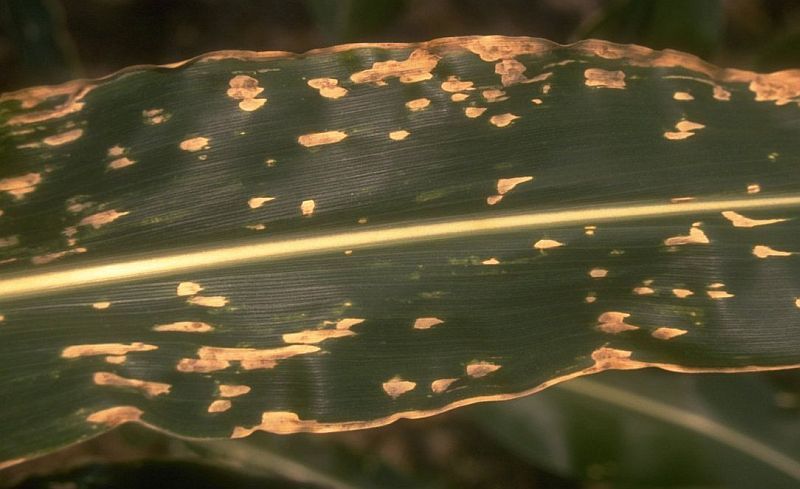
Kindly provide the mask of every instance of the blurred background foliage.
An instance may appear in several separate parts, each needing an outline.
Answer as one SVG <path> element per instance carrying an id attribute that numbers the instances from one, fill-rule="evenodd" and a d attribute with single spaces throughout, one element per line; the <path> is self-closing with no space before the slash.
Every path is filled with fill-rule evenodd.
<path id="1" fill-rule="evenodd" d="M 324 435 L 273 436 L 260 432 L 241 442 L 180 440 L 137 426 L 126 426 L 71 448 L 0 471 L 0 487 L 63 489 L 172 487 L 176 488 L 355 487 L 396 488 L 603 488 L 622 487 L 705 488 L 800 487 L 800 376 L 796 373 L 688 376 L 651 371 L 611 372 L 569 383 L 522 400 L 474 406 L 425 420 L 407 421 L 369 431 Z M 0 0 L 0 92 L 77 78 L 103 76 L 128 65 L 168 63 L 220 49 L 303 51 L 344 42 L 419 41 L 454 35 L 497 34 L 542 37 L 565 43 L 588 37 L 691 52 L 719 65 L 762 71 L 800 68 L 800 1 L 789 0 L 385 0 Z"/>

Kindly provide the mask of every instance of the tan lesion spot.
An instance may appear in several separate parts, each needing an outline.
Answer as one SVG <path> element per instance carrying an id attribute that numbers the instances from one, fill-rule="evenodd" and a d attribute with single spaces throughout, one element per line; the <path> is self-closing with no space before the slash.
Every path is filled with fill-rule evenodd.
<path id="1" fill-rule="evenodd" d="M 329 339 L 333 339 L 354 336 L 356 333 L 347 329 L 318 329 L 316 330 L 305 330 L 300 332 L 283 334 L 282 338 L 285 343 L 292 344 L 316 344 Z"/>
<path id="2" fill-rule="evenodd" d="M 134 160 L 132 160 L 127 157 L 123 157 L 114 160 L 108 163 L 107 168 L 111 170 L 116 170 L 124 168 L 135 164 L 137 162 Z"/>
<path id="3" fill-rule="evenodd" d="M 752 253 L 757 257 L 763 259 L 770 257 L 787 257 L 792 255 L 794 253 L 785 251 L 777 250 L 765 245 L 757 245 L 753 247 Z"/>
<path id="4" fill-rule="evenodd" d="M 130 214 L 130 212 L 119 212 L 113 209 L 112 210 L 102 211 L 86 217 L 79 221 L 78 226 L 90 226 L 94 229 L 98 229 L 120 218 Z"/>
<path id="5" fill-rule="evenodd" d="M 218 387 L 220 396 L 229 398 L 241 396 L 246 394 L 251 391 L 251 387 L 247 385 L 230 385 L 222 384 Z"/>
<path id="6" fill-rule="evenodd" d="M 681 288 L 673 288 L 672 291 L 673 295 L 677 297 L 682 299 L 694 295 L 694 293 L 692 290 Z"/>
<path id="7" fill-rule="evenodd" d="M 291 345 L 282 347 L 267 349 L 210 347 L 204 346 L 198 349 L 197 358 L 182 358 L 177 365 L 177 371 L 184 372 L 206 373 L 229 368 L 232 362 L 239 362 L 243 370 L 270 369 L 275 367 L 279 361 L 300 355 L 308 354 L 320 351 L 319 347 L 308 345 Z"/>
<path id="8" fill-rule="evenodd" d="M 459 379 L 455 378 L 444 378 L 442 379 L 438 379 L 433 381 L 430 386 L 432 392 L 436 394 L 440 394 L 446 392 L 451 385 Z"/>
<path id="9" fill-rule="evenodd" d="M 800 310 L 800 297 L 799 297 L 795 299 L 795 307 L 799 308 Z"/>
<path id="10" fill-rule="evenodd" d="M 498 265 L 501 263 L 500 262 L 497 258 L 493 257 L 481 261 L 482 266 L 483 265 Z"/>
<path id="11" fill-rule="evenodd" d="M 466 373 L 469 377 L 475 378 L 479 378 L 483 377 L 500 369 L 502 366 L 491 362 L 483 361 L 475 361 L 466 365 L 465 369 Z"/>
<path id="12" fill-rule="evenodd" d="M 597 267 L 596 268 L 592 268 L 588 273 L 590 277 L 595 278 L 604 278 L 608 275 L 608 271 L 609 270 Z"/>
<path id="13" fill-rule="evenodd" d="M 303 200 L 300 206 L 302 216 L 312 216 L 315 211 L 316 205 L 315 200 L 311 199 L 307 200 Z"/>
<path id="14" fill-rule="evenodd" d="M 426 330 L 444 323 L 443 320 L 436 317 L 421 317 L 416 319 L 413 325 L 414 329 L 422 330 Z"/>
<path id="15" fill-rule="evenodd" d="M 192 296 L 205 289 L 198 283 L 189 281 L 184 282 L 180 282 L 177 287 L 176 292 L 177 296 Z"/>
<path id="16" fill-rule="evenodd" d="M 506 127 L 513 123 L 515 120 L 520 118 L 520 117 L 511 113 L 505 113 L 490 117 L 489 122 L 497 127 L 501 128 Z"/>
<path id="17" fill-rule="evenodd" d="M 256 209 L 261 207 L 265 204 L 274 200 L 274 197 L 264 196 L 258 197 L 253 197 L 248 200 L 247 205 L 252 209 Z"/>
<path id="18" fill-rule="evenodd" d="M 261 231 L 266 229 L 266 225 L 262 223 L 259 223 L 255 224 L 245 225 L 245 228 L 256 231 Z"/>
<path id="19" fill-rule="evenodd" d="M 19 239 L 17 235 L 11 235 L 13 236 L 9 236 L 1 238 L 0 239 L 0 248 L 10 247 L 15 246 L 19 244 Z"/>
<path id="20" fill-rule="evenodd" d="M 637 295 L 651 295 L 655 293 L 654 289 L 648 286 L 638 286 L 633 289 L 633 293 Z"/>
<path id="21" fill-rule="evenodd" d="M 480 107 L 468 107 L 464 109 L 465 115 L 469 118 L 476 118 L 482 115 L 487 109 L 488 108 Z"/>
<path id="22" fill-rule="evenodd" d="M 735 295 L 724 290 L 725 284 L 717 282 L 712 284 L 708 285 L 708 289 L 706 292 L 709 298 L 716 300 L 731 298 Z"/>
<path id="23" fill-rule="evenodd" d="M 195 152 L 211 148 L 210 147 L 210 139 L 205 137 L 193 137 L 195 138 L 190 138 L 183 141 L 179 144 L 179 149 L 190 152 Z"/>
<path id="24" fill-rule="evenodd" d="M 587 236 L 593 236 L 596 234 L 597 226 L 593 225 L 586 225 L 588 226 L 584 226 L 584 234 Z"/>
<path id="25" fill-rule="evenodd" d="M 128 422 L 139 421 L 144 413 L 142 410 L 134 406 L 117 406 L 95 412 L 91 414 L 86 418 L 88 422 L 96 424 L 103 424 L 109 426 L 116 426 Z"/>
<path id="26" fill-rule="evenodd" d="M 125 355 L 109 355 L 104 358 L 104 361 L 110 364 L 119 365 L 123 364 L 127 361 L 127 356 Z"/>
<path id="27" fill-rule="evenodd" d="M 474 83 L 470 81 L 462 81 L 456 76 L 450 75 L 446 81 L 441 83 L 441 88 L 446 92 L 452 93 L 473 90 Z"/>
<path id="28" fill-rule="evenodd" d="M 427 108 L 431 103 L 430 99 L 426 98 L 420 98 L 418 99 L 411 100 L 405 103 L 405 107 L 411 111 L 415 112 L 423 110 Z"/>
<path id="29" fill-rule="evenodd" d="M 403 140 L 409 136 L 411 132 L 404 130 L 396 130 L 398 131 L 393 131 L 389 133 L 389 137 L 391 140 L 398 141 Z"/>
<path id="30" fill-rule="evenodd" d="M 678 336 L 685 335 L 688 331 L 683 329 L 664 327 L 660 327 L 651 332 L 651 336 L 657 339 L 664 340 L 669 340 Z"/>
<path id="31" fill-rule="evenodd" d="M 199 333 L 204 333 L 214 331 L 214 327 L 208 323 L 196 321 L 177 321 L 177 322 L 155 325 L 152 329 L 158 332 L 176 332 Z"/>
<path id="32" fill-rule="evenodd" d="M 171 118 L 171 114 L 167 113 L 161 108 L 156 108 L 152 109 L 147 109 L 142 111 L 142 118 L 145 124 L 150 125 L 157 125 L 167 121 Z"/>
<path id="33" fill-rule="evenodd" d="M 46 264 L 60 259 L 72 254 L 77 254 L 84 253 L 88 250 L 83 247 L 78 247 L 67 250 L 49 253 L 46 254 L 33 256 L 30 260 L 32 264 L 37 266 Z"/>
<path id="34" fill-rule="evenodd" d="M 207 407 L 207 412 L 211 413 L 215 413 L 224 412 L 230 409 L 232 405 L 231 401 L 227 400 L 215 400 Z"/>
<path id="35" fill-rule="evenodd" d="M 141 391 L 148 397 L 152 397 L 169 393 L 171 388 L 170 384 L 126 378 L 109 372 L 96 372 L 93 377 L 93 380 L 96 385 L 107 386 L 125 387 L 135 389 Z"/>
<path id="36" fill-rule="evenodd" d="M 257 79 L 246 75 L 235 75 L 229 82 L 229 88 L 226 93 L 229 97 L 240 101 L 239 108 L 245 111 L 254 111 L 261 107 L 267 102 L 267 98 L 256 98 L 264 89 L 260 87 Z"/>
<path id="37" fill-rule="evenodd" d="M 636 330 L 640 329 L 639 326 L 633 325 L 625 322 L 626 319 L 630 317 L 631 314 L 617 311 L 608 311 L 603 313 L 598 317 L 597 322 L 596 329 L 605 333 L 616 334 L 627 331 Z"/>
<path id="38" fill-rule="evenodd" d="M 5 192 L 18 200 L 27 194 L 36 190 L 36 186 L 42 181 L 41 174 L 32 172 L 21 176 L 0 179 L 0 192 Z"/>
<path id="39" fill-rule="evenodd" d="M 515 59 L 504 59 L 495 64 L 495 73 L 501 76 L 501 84 L 504 86 L 510 86 L 519 83 L 523 83 L 529 80 L 522 74 L 527 70 L 527 67 Z"/>
<path id="40" fill-rule="evenodd" d="M 102 301 L 100 302 L 96 302 L 91 305 L 94 309 L 98 310 L 102 310 L 107 309 L 113 304 L 109 301 Z"/>
<path id="41" fill-rule="evenodd" d="M 495 89 L 482 90 L 481 95 L 486 101 L 491 103 L 503 101 L 509 99 L 505 95 L 507 94 L 503 90 Z"/>
<path id="42" fill-rule="evenodd" d="M 681 235 L 668 238 L 664 240 L 664 244 L 668 246 L 678 246 L 690 244 L 709 244 L 710 240 L 700 227 L 695 224 L 690 229 L 688 235 Z"/>
<path id="43" fill-rule="evenodd" d="M 565 246 L 565 243 L 550 239 L 540 239 L 533 244 L 533 248 L 540 250 L 544 250 L 559 247 Z"/>
<path id="44" fill-rule="evenodd" d="M 543 104 L 543 100 L 539 98 L 533 98 L 532 100 L 531 98 L 531 103 L 535 105 L 539 105 Z"/>
<path id="45" fill-rule="evenodd" d="M 336 99 L 343 97 L 348 93 L 348 90 L 339 86 L 339 80 L 332 78 L 315 78 L 307 81 L 308 86 L 318 90 L 320 95 L 325 98 Z"/>
<path id="46" fill-rule="evenodd" d="M 382 384 L 382 387 L 385 393 L 394 399 L 416 388 L 416 383 L 414 382 L 403 380 L 399 377 L 396 376 Z"/>
<path id="47" fill-rule="evenodd" d="M 664 132 L 663 136 L 667 139 L 672 140 L 680 140 L 688 138 L 695 135 L 695 131 L 705 128 L 706 126 L 702 124 L 693 122 L 687 120 L 683 120 L 675 124 L 676 131 L 670 131 Z"/>
<path id="48" fill-rule="evenodd" d="M 469 94 L 463 93 L 455 93 L 451 95 L 451 101 L 456 102 L 462 102 L 468 99 L 469 98 Z"/>
<path id="49" fill-rule="evenodd" d="M 297 140 L 299 144 L 305 147 L 313 147 L 317 146 L 337 143 L 343 140 L 348 136 L 344 131 L 324 131 L 326 132 L 312 133 L 299 136 Z"/>
<path id="50" fill-rule="evenodd" d="M 740 214 L 733 211 L 725 211 L 720 214 L 732 223 L 734 227 L 744 227 L 748 228 L 752 227 L 775 224 L 786 221 L 788 219 L 765 219 L 761 220 L 748 218 Z"/>
<path id="51" fill-rule="evenodd" d="M 747 185 L 746 190 L 748 194 L 756 194 L 760 192 L 761 188 L 759 184 L 751 184 Z"/>
<path id="52" fill-rule="evenodd" d="M 62 133 L 47 137 L 43 139 L 43 143 L 49 146 L 58 146 L 72 142 L 80 138 L 84 133 L 83 129 L 73 129 Z"/>
<path id="53" fill-rule="evenodd" d="M 223 307 L 228 304 L 229 300 L 223 296 L 203 296 L 195 295 L 187 298 L 187 303 L 194 305 L 205 307 L 215 308 L 219 308 Z"/>
<path id="54" fill-rule="evenodd" d="M 431 79 L 433 76 L 431 72 L 438 63 L 439 57 L 434 55 L 423 49 L 415 49 L 406 60 L 400 61 L 392 60 L 381 62 L 375 62 L 370 69 L 357 72 L 351 75 L 350 79 L 355 83 L 375 83 L 382 82 L 391 78 L 398 78 L 401 83 L 413 83 Z"/>
<path id="55" fill-rule="evenodd" d="M 87 344 L 69 346 L 63 349 L 61 355 L 62 358 L 76 358 L 89 356 L 108 355 L 118 356 L 127 354 L 131 352 L 140 352 L 156 350 L 159 346 L 138 342 L 134 342 L 129 344 L 117 343 Z"/>
<path id="56" fill-rule="evenodd" d="M 523 183 L 529 182 L 533 180 L 533 176 L 523 176 L 521 177 L 516 177 L 503 179 L 499 179 L 496 186 L 498 194 L 505 194 L 513 189 L 517 186 Z"/>
<path id="57" fill-rule="evenodd" d="M 617 89 L 625 89 L 625 76 L 624 72 L 618 70 L 614 71 L 609 71 L 597 68 L 591 68 L 584 71 L 585 82 L 586 86 L 593 87 Z"/>
<path id="58" fill-rule="evenodd" d="M 679 91 L 678 91 L 673 94 L 673 98 L 674 100 L 683 101 L 690 101 L 694 100 L 694 98 L 689 92 Z"/>

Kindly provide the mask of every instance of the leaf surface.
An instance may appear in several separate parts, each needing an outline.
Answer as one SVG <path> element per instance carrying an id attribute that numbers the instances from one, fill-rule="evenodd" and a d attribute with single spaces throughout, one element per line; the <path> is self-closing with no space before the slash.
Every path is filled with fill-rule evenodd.
<path id="1" fill-rule="evenodd" d="M 799 240 L 800 72 L 790 71 L 766 75 L 715 68 L 687 54 L 591 41 L 565 46 L 530 38 L 475 37 L 444 39 L 416 45 L 350 45 L 303 54 L 222 52 L 166 67 L 133 67 L 104 79 L 21 91 L 0 96 L 0 388 L 3 396 L 0 458 L 11 463 L 133 420 L 192 437 L 243 437 L 255 430 L 328 432 L 379 426 L 400 418 L 424 417 L 470 403 L 519 397 L 568 379 L 605 370 L 655 367 L 686 372 L 785 369 L 800 366 L 800 244 Z"/>

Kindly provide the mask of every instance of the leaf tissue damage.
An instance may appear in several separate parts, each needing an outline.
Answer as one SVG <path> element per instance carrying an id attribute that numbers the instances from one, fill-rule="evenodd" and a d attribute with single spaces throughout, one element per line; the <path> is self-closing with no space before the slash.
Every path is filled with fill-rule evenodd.
<path id="1" fill-rule="evenodd" d="M 335 47 L 302 54 L 222 51 L 165 67 L 133 67 L 103 79 L 34 88 L 0 95 L 0 385 L 2 390 L 0 458 L 6 466 L 132 420 L 189 437 L 242 437 L 258 429 L 277 433 L 342 431 L 428 416 L 471 403 L 516 398 L 570 379 L 606 370 L 654 367 L 681 372 L 740 372 L 800 367 L 800 172 L 800 70 L 764 74 L 718 68 L 687 54 L 593 41 L 562 46 L 540 39 L 493 37 L 445 38 L 419 44 L 365 44 Z"/>

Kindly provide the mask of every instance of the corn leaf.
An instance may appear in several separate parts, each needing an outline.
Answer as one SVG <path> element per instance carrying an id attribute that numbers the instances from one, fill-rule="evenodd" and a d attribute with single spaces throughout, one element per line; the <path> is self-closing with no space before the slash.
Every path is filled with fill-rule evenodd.
<path id="1" fill-rule="evenodd" d="M 472 37 L 443 39 L 416 45 L 350 45 L 301 54 L 220 52 L 166 67 L 133 67 L 106 78 L 24 90 L 0 96 L 0 417 L 0 457 L 8 465 L 133 420 L 189 437 L 244 437 L 258 429 L 275 433 L 340 431 L 380 426 L 401 418 L 420 418 L 475 402 L 516 398 L 563 381 L 609 369 L 659 368 L 682 372 L 738 372 L 800 367 L 800 191 L 800 71 L 761 74 L 716 68 L 686 54 L 588 40 L 567 47 L 531 38 Z"/>

